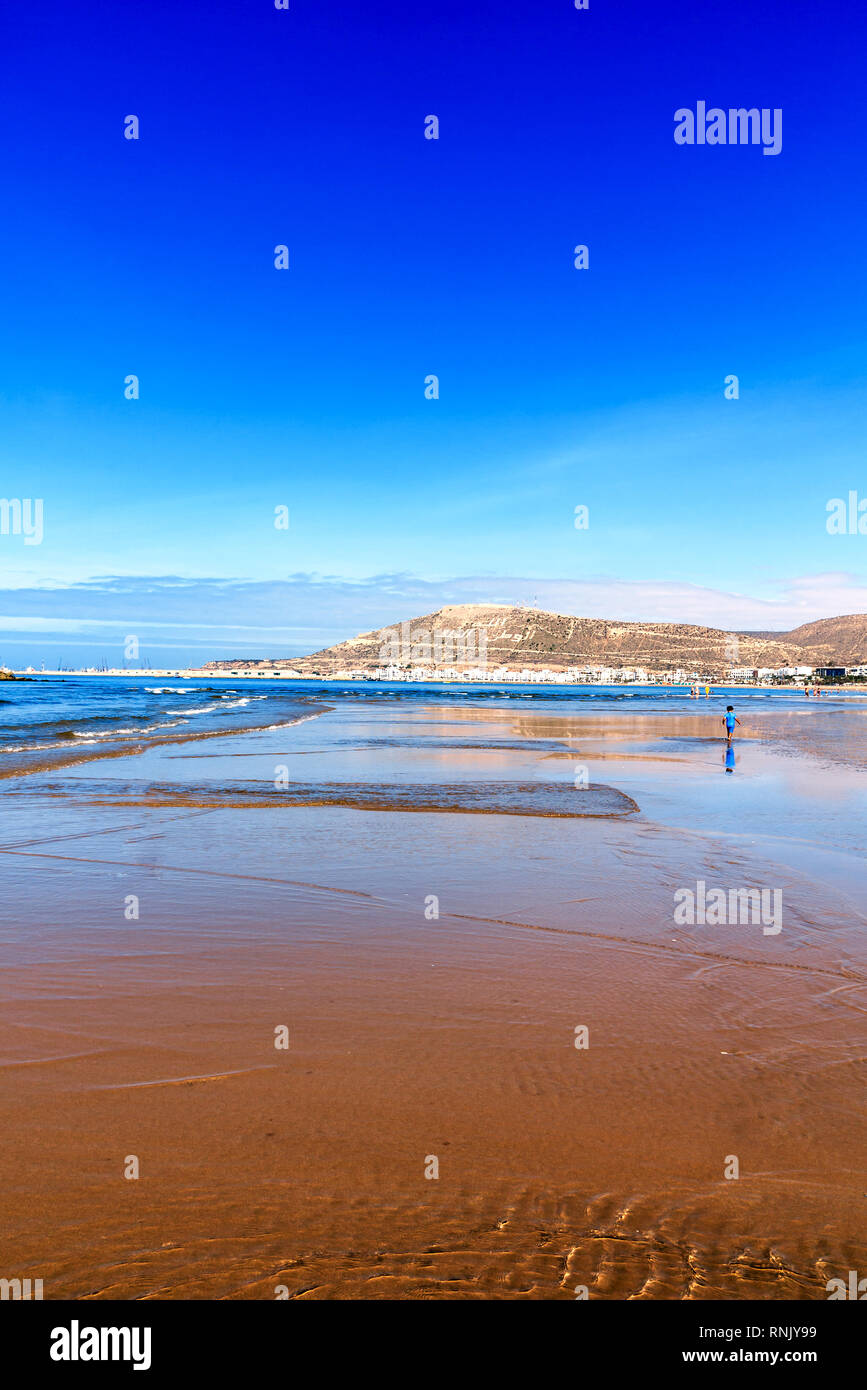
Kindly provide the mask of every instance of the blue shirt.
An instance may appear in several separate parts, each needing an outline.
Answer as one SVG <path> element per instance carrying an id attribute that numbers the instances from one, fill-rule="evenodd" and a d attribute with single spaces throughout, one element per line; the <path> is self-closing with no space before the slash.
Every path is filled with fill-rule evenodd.
<path id="1" fill-rule="evenodd" d="M 725 716 L 725 721 L 727 730 L 734 730 L 736 720 L 734 712 L 727 712 Z"/>

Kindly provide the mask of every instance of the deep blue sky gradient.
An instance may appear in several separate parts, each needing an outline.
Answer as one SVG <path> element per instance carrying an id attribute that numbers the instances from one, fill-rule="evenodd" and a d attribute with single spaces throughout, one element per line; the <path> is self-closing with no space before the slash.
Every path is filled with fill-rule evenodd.
<path id="1" fill-rule="evenodd" d="M 585 13 L 566 0 L 408 4 L 249 0 L 245 3 L 49 4 L 6 11 L 0 66 L 0 283 L 0 495 L 44 498 L 46 533 L 41 547 L 0 535 L 0 658 L 14 662 L 119 658 L 121 636 L 138 630 L 155 664 L 251 651 L 298 651 L 450 601 L 531 599 L 576 612 L 766 628 L 866 606 L 865 537 L 828 537 L 824 505 L 865 479 L 864 22 L 849 3 L 743 3 L 686 7 L 593 0 Z M 696 103 L 783 108 L 783 152 L 674 145 L 673 112 Z M 275 532 L 270 518 L 279 503 L 291 508 L 291 531 Z M 591 271 L 572 268 L 575 243 L 590 244 Z M 273 246 L 290 245 L 291 270 L 274 271 Z M 590 531 L 573 530 L 575 504 L 591 506 Z M 123 400 L 123 377 L 140 375 L 141 400 Z M 741 400 L 723 400 L 723 377 L 740 375 Z M 141 140 L 122 138 L 126 114 L 140 115 Z M 422 138 L 426 114 L 440 116 L 440 141 Z M 426 374 L 440 376 L 441 400 L 424 400 Z"/>

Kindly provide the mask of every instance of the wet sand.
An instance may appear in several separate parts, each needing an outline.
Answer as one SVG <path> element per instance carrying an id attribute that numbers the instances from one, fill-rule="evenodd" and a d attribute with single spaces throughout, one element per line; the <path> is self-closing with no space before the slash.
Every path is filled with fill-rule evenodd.
<path id="1" fill-rule="evenodd" d="M 662 1299 L 826 1298 L 825 1282 L 867 1264 L 864 1097 L 866 996 L 863 714 L 753 718 L 730 775 L 707 718 L 537 715 L 490 710 L 341 706 L 301 725 L 83 763 L 7 784 L 1 863 L 6 888 L 0 920 L 4 1038 L 0 1061 L 3 1265 L 9 1276 L 43 1278 L 45 1298 L 556 1298 Z M 784 905 L 782 931 L 766 936 L 758 925 L 674 925 L 673 893 L 697 882 L 778 888 Z M 290 796 L 276 805 L 278 768 L 288 768 Z M 589 786 L 576 789 L 571 759 L 589 770 Z M 123 1177 L 135 1155 L 141 1176 Z"/>

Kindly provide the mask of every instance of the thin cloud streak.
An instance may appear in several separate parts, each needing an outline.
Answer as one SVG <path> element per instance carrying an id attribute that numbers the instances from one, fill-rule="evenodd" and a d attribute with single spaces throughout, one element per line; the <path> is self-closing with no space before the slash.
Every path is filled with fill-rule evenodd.
<path id="1" fill-rule="evenodd" d="M 25 649 L 24 660 L 37 660 L 41 646 L 62 637 L 64 643 L 110 656 L 133 633 L 147 645 L 175 650 L 199 661 L 226 654 L 299 655 L 332 644 L 361 632 L 396 623 L 450 604 L 523 604 L 579 616 L 626 621 L 687 623 L 736 630 L 785 630 L 819 618 L 867 610 L 867 585 L 847 572 L 834 572 L 781 579 L 770 597 L 725 592 L 697 585 L 660 581 L 626 582 L 599 576 L 576 580 L 475 576 L 429 579 L 407 574 L 375 574 L 361 581 L 304 573 L 273 581 L 102 576 L 65 588 L 0 590 L 0 639 Z"/>

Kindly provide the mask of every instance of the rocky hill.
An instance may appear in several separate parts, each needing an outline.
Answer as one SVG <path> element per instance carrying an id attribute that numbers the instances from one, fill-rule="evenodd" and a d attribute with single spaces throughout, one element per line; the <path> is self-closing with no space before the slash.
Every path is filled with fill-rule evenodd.
<path id="1" fill-rule="evenodd" d="M 502 665 L 512 669 L 543 667 L 556 670 L 589 665 L 646 667 L 660 672 L 680 668 L 717 676 L 732 666 L 769 667 L 793 665 L 850 664 L 867 656 L 867 615 L 853 615 L 807 624 L 789 633 L 730 632 L 703 626 L 590 619 L 513 606 L 493 605 L 452 605 L 400 624 L 368 632 L 303 658 L 262 661 L 210 662 L 207 667 L 292 668 L 304 674 L 326 674 L 339 669 L 369 670 L 384 665 L 467 668 L 477 663 L 483 651 L 489 668 Z"/>
<path id="2" fill-rule="evenodd" d="M 787 634 L 787 638 L 813 654 L 810 664 L 824 663 L 845 665 L 867 664 L 867 614 L 853 614 L 821 620 L 800 626 Z"/>

